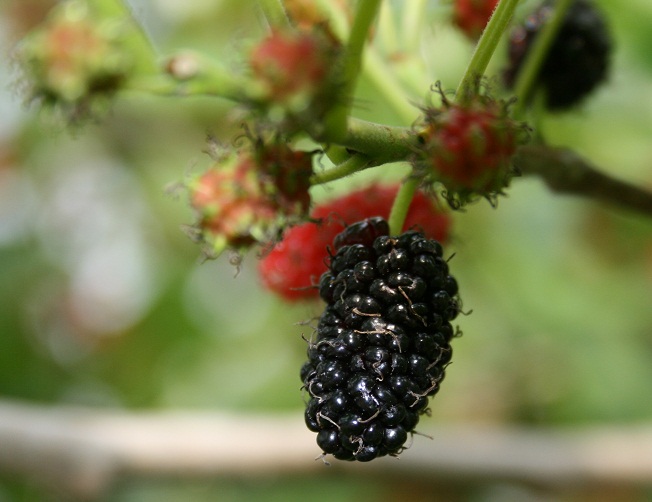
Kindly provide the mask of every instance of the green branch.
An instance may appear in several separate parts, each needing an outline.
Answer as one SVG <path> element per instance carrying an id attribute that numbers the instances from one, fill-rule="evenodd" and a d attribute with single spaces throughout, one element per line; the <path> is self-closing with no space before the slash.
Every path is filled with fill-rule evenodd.
<path id="1" fill-rule="evenodd" d="M 479 88 L 480 78 L 483 76 L 500 40 L 508 25 L 519 0 L 500 0 L 483 33 L 479 40 L 471 60 L 457 89 L 456 98 L 459 102 L 463 103 L 467 101 L 477 93 Z"/>
<path id="2" fill-rule="evenodd" d="M 386 163 L 406 160 L 418 147 L 418 137 L 411 128 L 389 126 L 365 121 L 351 117 L 347 120 L 348 126 L 345 134 L 340 143 L 349 149 L 362 153 L 371 158 L 375 165 Z"/>
<path id="3" fill-rule="evenodd" d="M 368 167 L 369 167 L 370 159 L 362 154 L 356 154 L 351 156 L 346 160 L 340 164 L 330 169 L 323 172 L 314 174 L 310 179 L 310 183 L 312 186 L 326 183 L 340 179 L 360 171 Z"/>
<path id="4" fill-rule="evenodd" d="M 420 179 L 416 177 L 408 175 L 402 184 L 394 200 L 389 217 L 389 221 L 390 235 L 399 235 L 401 232 L 412 200 L 419 186 Z"/>
<path id="5" fill-rule="evenodd" d="M 259 0 L 259 5 L 272 29 L 280 27 L 290 27 L 290 23 L 285 10 L 280 0 Z"/>
<path id="6" fill-rule="evenodd" d="M 555 148 L 542 145 L 525 145 L 518 149 L 514 158 L 514 163 L 523 176 L 538 176 L 555 192 L 586 197 L 609 203 L 648 216 L 652 216 L 652 192 L 627 182 L 612 177 L 600 171 L 585 159 L 568 148 Z"/>
<path id="7" fill-rule="evenodd" d="M 363 50 L 367 40 L 369 31 L 379 9 L 380 0 L 359 0 L 354 20 L 344 53 L 343 84 L 341 91 L 342 98 L 340 103 L 333 107 L 325 119 L 324 124 L 328 135 L 336 142 L 345 134 L 347 118 L 350 113 L 353 95 L 362 63 Z"/>

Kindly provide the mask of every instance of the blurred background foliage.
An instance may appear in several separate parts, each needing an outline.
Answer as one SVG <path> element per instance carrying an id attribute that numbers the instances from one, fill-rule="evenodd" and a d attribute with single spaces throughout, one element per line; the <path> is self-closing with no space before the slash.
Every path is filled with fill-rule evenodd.
<path id="1" fill-rule="evenodd" d="M 7 398 L 135 409 L 223 409 L 243 412 L 303 410 L 298 371 L 306 353 L 302 333 L 311 329 L 295 324 L 319 315 L 319 304 L 289 305 L 267 293 L 258 284 L 255 255 L 247 256 L 238 274 L 226 257 L 202 263 L 200 250 L 179 228 L 193 219 L 184 194 L 168 188 L 211 162 L 203 152 L 207 131 L 226 141 L 241 131 L 232 104 L 217 98 L 168 99 L 133 94 L 119 97 L 103 121 L 70 132 L 59 121 L 21 103 L 20 79 L 9 56 L 0 58 L 0 396 Z M 458 321 L 465 335 L 454 341 L 454 362 L 426 423 L 584 424 L 649 422 L 652 418 L 652 220 L 592 201 L 552 195 L 537 179 L 516 179 L 496 210 L 482 202 L 454 215 L 454 234 L 449 250 L 468 314 Z M 570 146 L 613 175 L 652 188 L 652 4 L 647 0 L 599 1 L 609 19 L 616 45 L 609 82 L 575 112 L 543 117 L 537 125 L 551 144 Z M 254 2 L 218 1 L 130 0 L 130 5 L 162 55 L 184 46 L 215 54 L 238 70 L 246 50 L 265 30 Z M 315 500 L 400 500 L 400 479 L 381 489 L 370 488 L 367 480 L 326 475 L 322 477 L 251 482 L 230 481 L 206 483 L 125 482 L 110 499 L 119 501 L 184 500 L 219 500 L 304 500 L 308 489 Z M 407 90 L 414 102 L 423 102 L 430 82 L 441 79 L 446 87 L 455 87 L 474 47 L 449 24 L 450 6 L 432 0 L 418 46 L 428 81 Z M 15 42 L 46 13 L 50 0 L 3 0 L 0 16 L 2 54 L 9 55 Z M 405 126 L 369 80 L 361 80 L 355 114 L 363 118 Z M 490 484 L 446 495 L 440 500 L 519 500 L 518 491 Z M 0 479 L 0 500 L 39 500 L 39 490 L 18 480 Z M 386 173 L 370 172 L 335 185 L 340 191 Z M 493 59 L 490 72 L 498 73 L 505 60 L 504 46 Z M 411 484 L 416 500 L 431 500 L 429 491 Z M 315 199 L 327 197 L 330 191 L 316 187 Z M 524 2 L 517 15 L 523 17 L 533 2 Z M 393 2 L 398 17 L 402 2 Z"/>

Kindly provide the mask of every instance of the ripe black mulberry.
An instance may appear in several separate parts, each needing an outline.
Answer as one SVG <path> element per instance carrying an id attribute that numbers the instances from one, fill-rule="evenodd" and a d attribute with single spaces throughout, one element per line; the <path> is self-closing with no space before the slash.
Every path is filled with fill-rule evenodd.
<path id="1" fill-rule="evenodd" d="M 537 79 L 545 92 L 545 106 L 551 110 L 565 110 L 577 104 L 605 79 L 608 73 L 612 43 L 610 34 L 603 15 L 590 0 L 575 0 L 567 12 L 556 36 L 543 63 Z M 549 19 L 555 2 L 546 1 L 519 26 L 512 32 L 509 42 L 509 66 L 504 74 L 506 86 L 513 87 L 519 72 L 533 42 L 543 26 Z"/>
<path id="2" fill-rule="evenodd" d="M 310 430 L 317 433 L 317 443 L 324 453 L 342 460 L 369 461 L 382 456 L 399 454 L 428 406 L 428 398 L 437 393 L 452 354 L 450 342 L 455 332 L 450 324 L 460 312 L 457 281 L 451 276 L 440 244 L 416 231 L 409 231 L 397 237 L 390 237 L 387 222 L 378 216 L 351 225 L 336 237 L 328 271 L 323 274 L 319 283 L 320 295 L 327 305 L 319 320 L 315 335 L 309 343 L 308 360 L 301 369 L 301 378 L 309 396 L 304 419 Z"/>

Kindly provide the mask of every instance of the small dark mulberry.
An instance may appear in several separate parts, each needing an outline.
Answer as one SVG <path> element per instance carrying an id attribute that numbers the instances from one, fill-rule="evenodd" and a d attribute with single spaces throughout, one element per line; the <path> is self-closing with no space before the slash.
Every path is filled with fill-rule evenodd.
<path id="1" fill-rule="evenodd" d="M 557 35 L 542 65 L 538 78 L 539 83 L 545 91 L 545 106 L 551 110 L 565 110 L 577 104 L 605 79 L 609 68 L 612 43 L 610 34 L 603 16 L 590 0 L 575 0 L 567 12 Z M 546 1 L 519 26 L 511 34 L 509 42 L 509 65 L 504 74 L 506 86 L 512 88 L 532 44 L 543 26 L 550 17 L 554 5 L 553 1 Z"/>
<path id="2" fill-rule="evenodd" d="M 321 297 L 327 304 L 307 351 L 309 361 L 301 368 L 301 378 L 309 397 L 304 419 L 310 430 L 317 433 L 317 443 L 324 454 L 332 454 L 336 459 L 366 462 L 382 456 L 399 454 L 428 406 L 429 398 L 437 393 L 452 353 L 449 342 L 455 332 L 449 322 L 459 313 L 458 284 L 450 274 L 439 243 L 425 238 L 422 233 L 412 231 L 390 238 L 387 222 L 380 218 L 372 218 L 347 227 L 335 240 L 328 271 L 320 278 L 319 289 Z"/>

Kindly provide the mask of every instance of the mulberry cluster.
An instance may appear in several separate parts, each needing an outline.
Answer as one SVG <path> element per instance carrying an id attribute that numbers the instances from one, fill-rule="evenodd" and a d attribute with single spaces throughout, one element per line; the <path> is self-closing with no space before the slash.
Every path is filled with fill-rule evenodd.
<path id="1" fill-rule="evenodd" d="M 351 225 L 336 237 L 329 269 L 320 279 L 319 293 L 327 305 L 319 320 L 316 337 L 308 346 L 308 360 L 301 369 L 301 378 L 309 396 L 304 420 L 310 430 L 317 433 L 316 442 L 323 452 L 341 460 L 369 461 L 381 456 L 399 454 L 428 406 L 428 397 L 437 393 L 452 354 L 450 344 L 454 331 L 450 323 L 459 313 L 458 288 L 456 280 L 450 275 L 440 244 L 415 231 L 408 231 L 397 237 L 390 237 L 388 224 L 383 218 L 375 217 Z"/>

